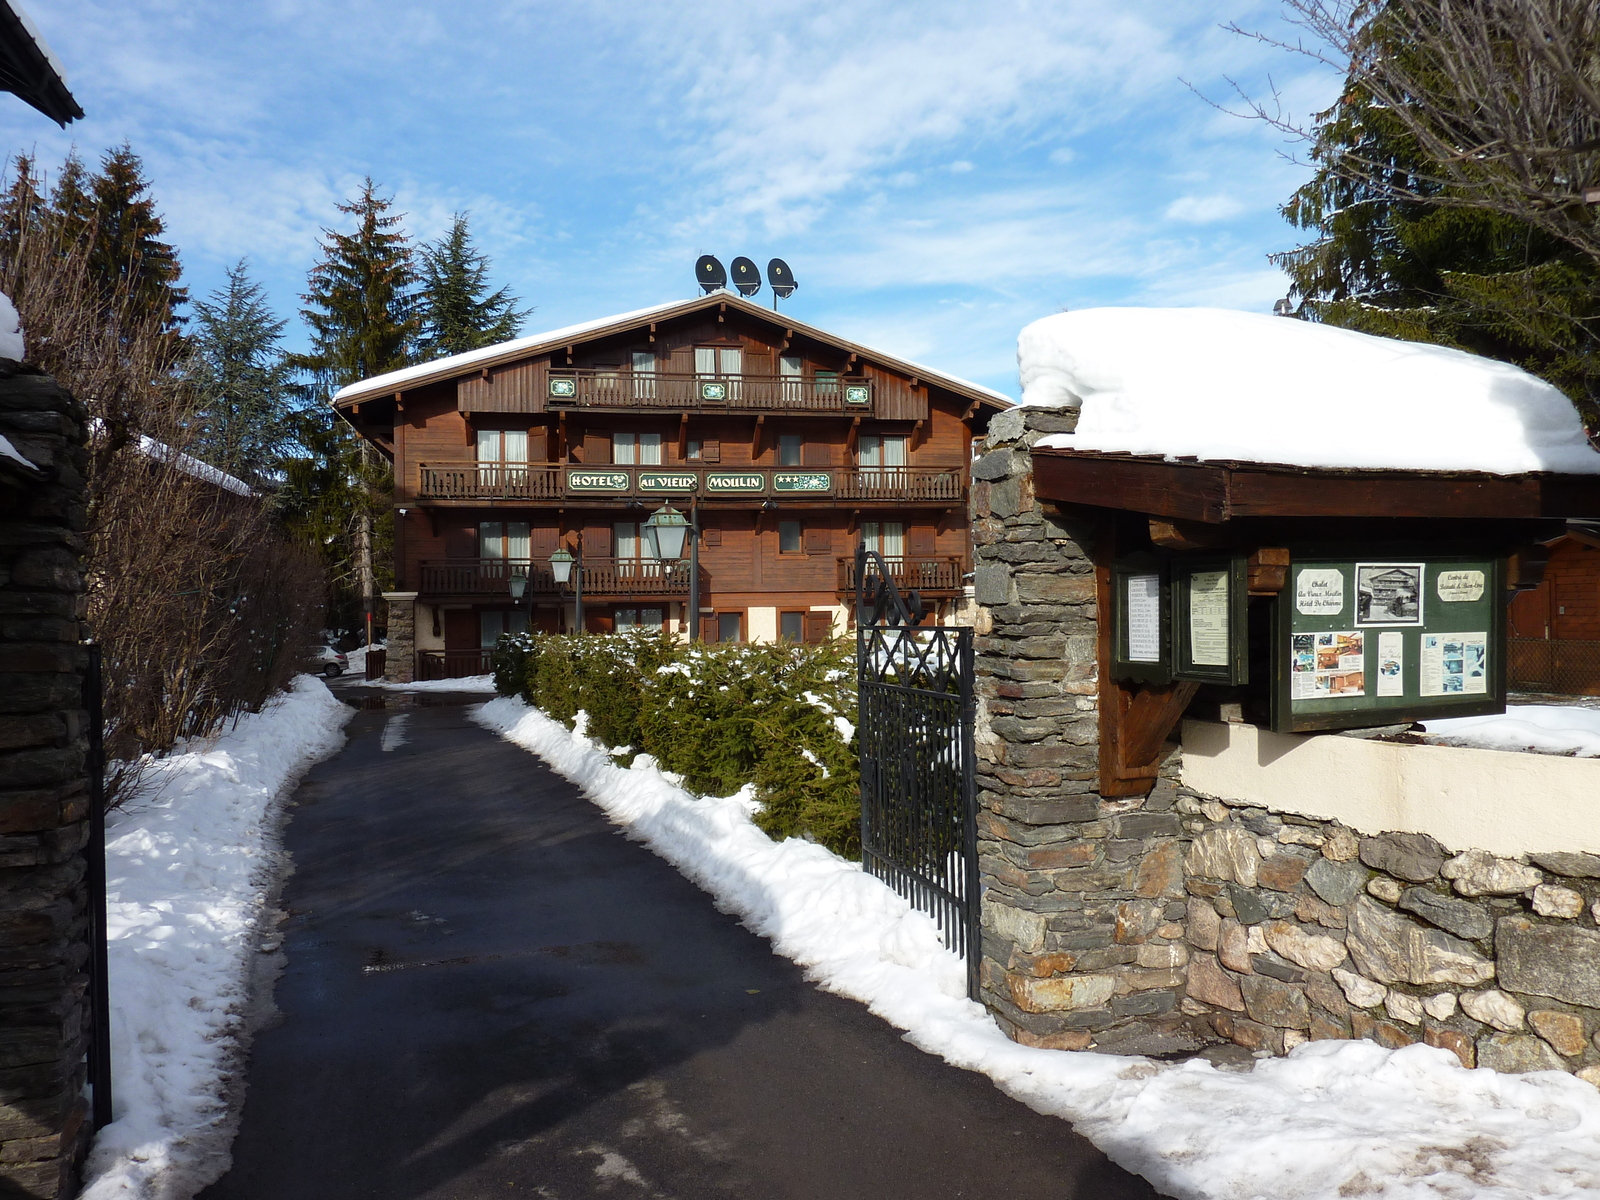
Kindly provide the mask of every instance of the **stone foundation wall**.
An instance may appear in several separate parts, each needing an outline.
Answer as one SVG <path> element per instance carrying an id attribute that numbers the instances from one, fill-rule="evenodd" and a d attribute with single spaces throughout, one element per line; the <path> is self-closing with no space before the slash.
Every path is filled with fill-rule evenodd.
<path id="1" fill-rule="evenodd" d="M 391 682 L 408 683 L 415 679 L 416 657 L 415 618 L 417 592 L 395 592 L 382 594 L 387 604 L 385 679 Z"/>
<path id="2" fill-rule="evenodd" d="M 84 652 L 80 646 L 82 532 L 84 528 L 84 412 L 51 378 L 0 359 L 0 432 L 38 471 L 8 460 L 0 471 L 0 1196 L 57 1197 L 75 1193 L 77 1169 L 87 1142 L 84 1068 L 88 947 L 85 843 L 88 837 L 85 717 L 82 707 Z"/>

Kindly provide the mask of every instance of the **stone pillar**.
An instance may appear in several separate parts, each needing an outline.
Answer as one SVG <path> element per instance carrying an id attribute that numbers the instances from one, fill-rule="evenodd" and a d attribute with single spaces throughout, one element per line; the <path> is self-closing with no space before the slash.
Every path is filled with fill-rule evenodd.
<path id="1" fill-rule="evenodd" d="M 387 634 L 387 647 L 385 677 L 389 682 L 408 683 L 415 679 L 416 659 L 415 616 L 417 591 L 403 592 L 388 592 L 381 594 L 388 605 Z"/>
<path id="2" fill-rule="evenodd" d="M 1032 495 L 1031 445 L 1046 433 L 1072 431 L 1077 413 L 1067 410 L 1012 410 L 992 420 L 984 454 L 973 466 L 978 716 L 979 855 L 983 886 L 983 999 L 1010 1036 L 1032 1046 L 1148 1053 L 1198 1048 L 1202 1043 L 1179 1006 L 1184 982 L 1182 836 L 1172 778 L 1161 779 L 1148 797 L 1107 799 L 1098 795 L 1098 643 L 1093 527 L 1041 508 Z"/>
<path id="3" fill-rule="evenodd" d="M 88 945 L 85 843 L 88 837 L 85 716 L 81 706 L 85 654 L 80 645 L 82 531 L 85 527 L 84 411 L 53 379 L 8 360 L 0 360 L 0 434 L 37 469 L 0 457 L 0 873 L 0 1195 L 20 1197 L 64 1197 L 75 1193 L 78 1167 L 87 1142 L 84 1070 Z"/>

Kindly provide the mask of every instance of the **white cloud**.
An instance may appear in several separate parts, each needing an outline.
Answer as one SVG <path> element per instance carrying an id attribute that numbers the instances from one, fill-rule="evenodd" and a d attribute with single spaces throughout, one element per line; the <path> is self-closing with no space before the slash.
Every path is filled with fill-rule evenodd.
<path id="1" fill-rule="evenodd" d="M 1060 147 L 1050 152 L 1048 157 L 1050 162 L 1059 165 L 1065 165 L 1074 161 L 1077 156 L 1074 150 L 1069 147 Z"/>
<path id="2" fill-rule="evenodd" d="M 974 168 L 974 164 L 970 161 L 964 160 L 958 160 L 949 164 L 948 169 L 952 174 L 963 174 L 971 172 Z"/>
<path id="3" fill-rule="evenodd" d="M 1228 219 L 1245 211 L 1245 206 L 1236 197 L 1218 194 L 1207 196 L 1183 196 L 1168 205 L 1164 214 L 1168 219 L 1195 224 L 1206 224 Z"/>

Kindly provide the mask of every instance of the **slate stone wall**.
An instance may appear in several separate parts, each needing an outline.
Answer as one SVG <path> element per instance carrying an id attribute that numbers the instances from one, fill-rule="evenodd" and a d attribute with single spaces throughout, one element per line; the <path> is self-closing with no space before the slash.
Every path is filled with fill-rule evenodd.
<path id="1" fill-rule="evenodd" d="M 1071 431 L 1075 413 L 1012 411 L 995 418 L 973 474 L 978 722 L 979 856 L 984 895 L 981 975 L 984 1001 L 1011 1038 L 1038 1047 L 1160 1054 L 1230 1042 L 1262 1054 L 1282 1054 L 1306 1040 L 1357 1037 L 1396 1047 L 1420 1041 L 1451 1050 L 1465 1063 L 1509 1071 L 1564 1068 L 1600 1085 L 1600 856 L 1554 851 L 1524 861 L 1450 850 L 1423 835 L 1364 831 L 1196 793 L 1179 785 L 1181 750 L 1170 745 L 1159 779 L 1146 798 L 1108 798 L 1098 795 L 1097 629 L 1093 529 L 1041 507 L 1032 493 L 1031 446 L 1046 433 Z"/>
<path id="2" fill-rule="evenodd" d="M 391 682 L 408 683 L 415 679 L 416 655 L 415 622 L 417 592 L 396 592 L 382 594 L 387 603 L 385 679 Z"/>
<path id="3" fill-rule="evenodd" d="M 51 1197 L 72 1195 L 87 1136 L 83 1098 L 88 946 L 86 887 L 87 798 L 85 716 L 81 706 L 84 653 L 80 647 L 82 533 L 84 529 L 84 412 L 52 379 L 8 360 L 0 360 L 0 431 L 38 470 L 11 461 L 0 470 L 0 1196 Z"/>

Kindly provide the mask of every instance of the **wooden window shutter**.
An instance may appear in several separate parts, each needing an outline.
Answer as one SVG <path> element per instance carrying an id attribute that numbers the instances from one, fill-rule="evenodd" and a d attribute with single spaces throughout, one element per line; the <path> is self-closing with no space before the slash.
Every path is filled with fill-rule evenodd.
<path id="1" fill-rule="evenodd" d="M 809 644 L 818 644 L 826 641 L 832 636 L 833 614 L 825 612 L 807 612 L 805 616 L 805 641 Z"/>
<path id="2" fill-rule="evenodd" d="M 718 527 L 703 527 L 701 533 L 702 545 L 720 547 L 722 543 L 722 530 Z"/>
<path id="3" fill-rule="evenodd" d="M 833 532 L 831 528 L 824 526 L 809 526 L 804 529 L 804 549 L 807 554 L 822 554 L 831 553 L 833 546 Z"/>
<path id="4" fill-rule="evenodd" d="M 546 559 L 558 548 L 558 530 L 553 526 L 534 525 L 530 531 L 530 556 L 535 559 Z"/>
<path id="5" fill-rule="evenodd" d="M 584 549 L 586 557 L 609 558 L 613 556 L 612 529 L 608 526 L 594 526 L 585 530 Z"/>
<path id="6" fill-rule="evenodd" d="M 807 440 L 803 446 L 803 465 L 809 468 L 825 468 L 831 465 L 831 446 L 824 442 Z"/>
<path id="7" fill-rule="evenodd" d="M 701 460 L 705 462 L 720 463 L 720 440 L 702 439 L 701 446 Z"/>
<path id="8" fill-rule="evenodd" d="M 916 556 L 932 556 L 936 549 L 936 537 L 934 528 L 930 526 L 913 525 L 907 532 L 907 550 L 909 554 Z"/>
<path id="9" fill-rule="evenodd" d="M 583 442 L 583 462 L 592 465 L 609 463 L 611 459 L 611 437 L 608 431 L 585 430 Z"/>
<path id="10" fill-rule="evenodd" d="M 714 643 L 718 640 L 718 623 L 715 616 L 700 618 L 700 637 L 703 642 Z"/>

